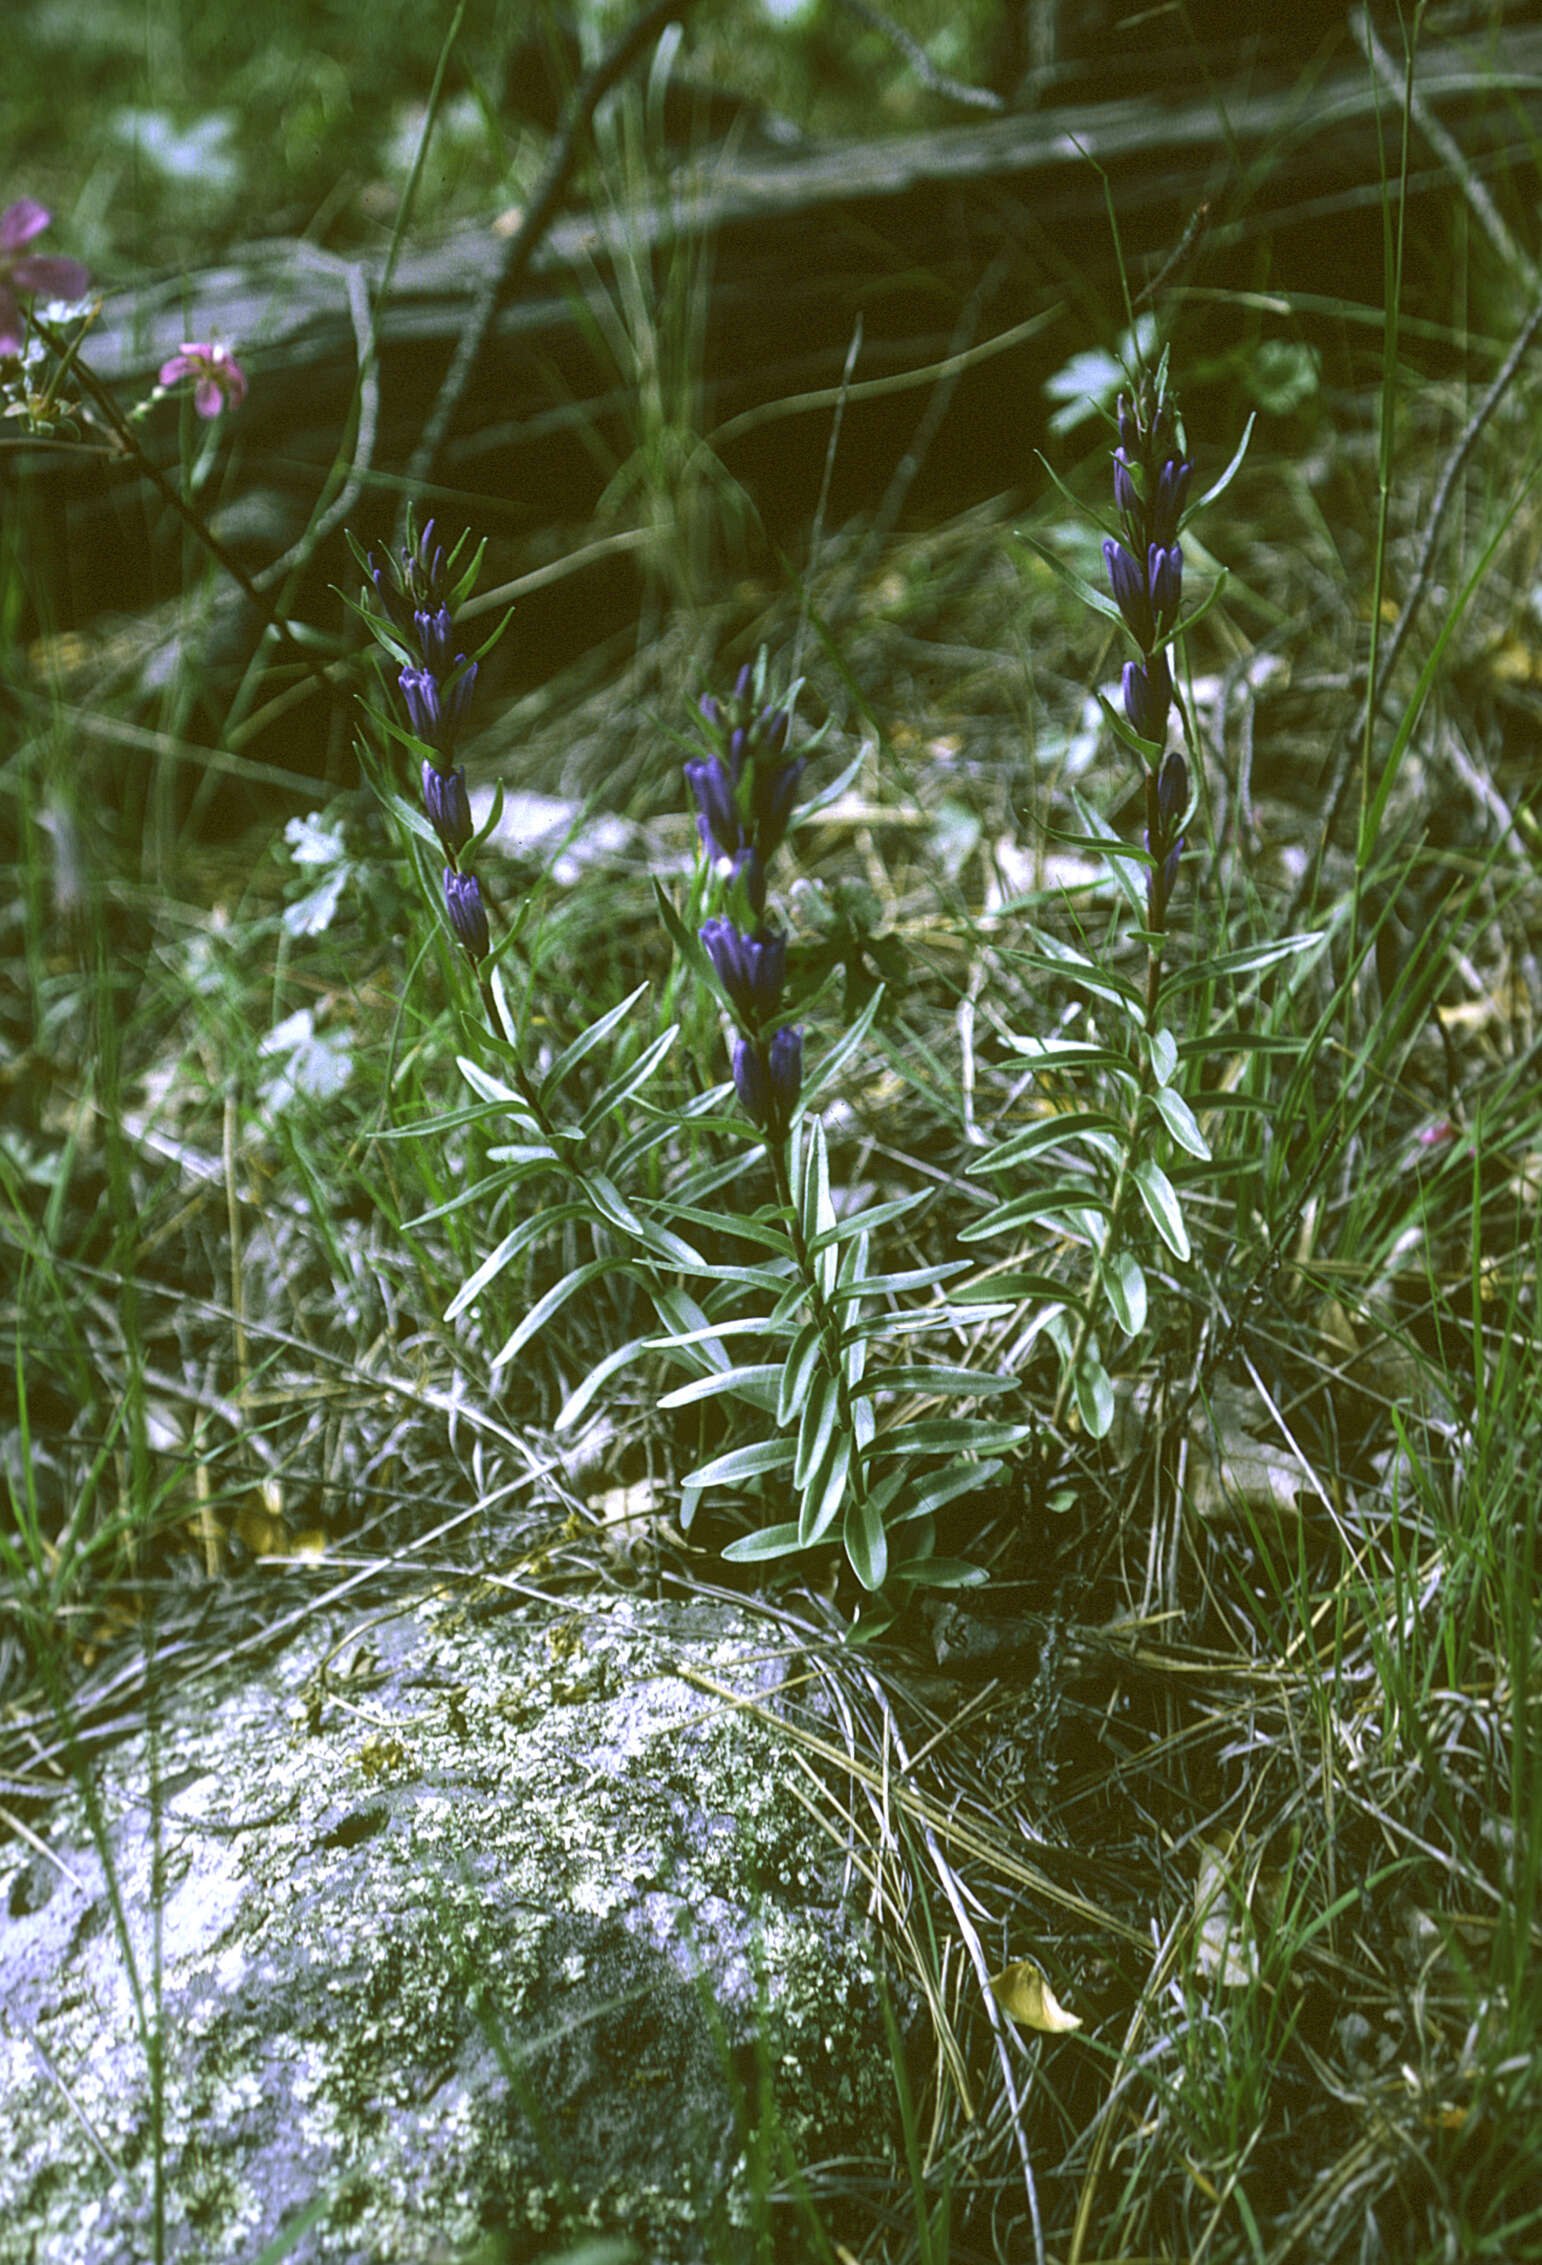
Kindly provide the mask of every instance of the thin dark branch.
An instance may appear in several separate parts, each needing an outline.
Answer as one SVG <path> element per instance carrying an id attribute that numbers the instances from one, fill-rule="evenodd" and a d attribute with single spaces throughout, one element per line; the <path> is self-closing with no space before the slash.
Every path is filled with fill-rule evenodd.
<path id="1" fill-rule="evenodd" d="M 566 106 L 543 172 L 518 228 L 482 288 L 459 337 L 454 354 L 423 433 L 408 466 L 397 539 L 404 539 L 406 507 L 416 493 L 431 482 L 447 437 L 498 314 L 519 289 L 559 207 L 587 127 L 600 100 L 669 23 L 683 21 L 696 0 L 653 0 L 575 87 Z"/>

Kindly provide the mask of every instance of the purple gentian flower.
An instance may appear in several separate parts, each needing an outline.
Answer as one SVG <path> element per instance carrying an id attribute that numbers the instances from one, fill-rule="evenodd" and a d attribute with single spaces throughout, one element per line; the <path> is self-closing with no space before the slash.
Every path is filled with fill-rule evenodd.
<path id="1" fill-rule="evenodd" d="M 474 966 L 487 956 L 490 949 L 490 931 L 477 877 L 445 868 L 444 885 L 449 924 L 457 940 Z"/>
<path id="2" fill-rule="evenodd" d="M 784 838 L 805 764 L 802 758 L 775 768 L 769 759 L 756 762 L 753 795 L 755 844 L 762 861 L 769 861 Z"/>
<path id="3" fill-rule="evenodd" d="M 441 604 L 435 608 L 417 608 L 413 614 L 413 624 L 424 665 L 430 671 L 440 677 L 448 676 L 452 663 L 451 653 L 454 627 L 448 604 Z"/>
<path id="4" fill-rule="evenodd" d="M 741 1037 L 734 1046 L 732 1057 L 732 1075 L 738 1098 L 746 1113 L 757 1126 L 765 1126 L 770 1093 L 768 1068 L 758 1041 Z"/>
<path id="5" fill-rule="evenodd" d="M 40 292 L 61 300 L 78 300 L 90 287 L 89 271 L 72 259 L 26 253 L 23 248 L 50 225 L 51 214 L 32 198 L 21 198 L 0 213 L 0 357 L 19 354 L 25 340 L 17 294 L 31 295 Z"/>
<path id="6" fill-rule="evenodd" d="M 746 937 L 726 918 L 714 917 L 700 927 L 700 938 L 740 1026 L 754 1031 L 776 1014 L 785 977 L 787 944 L 784 934 L 774 933 Z"/>
<path id="7" fill-rule="evenodd" d="M 1147 576 L 1124 545 L 1107 537 L 1102 545 L 1113 596 L 1124 620 L 1142 651 L 1149 654 L 1156 641 L 1149 582 Z"/>
<path id="8" fill-rule="evenodd" d="M 1164 840 L 1169 837 L 1187 807 L 1189 787 L 1187 768 L 1183 756 L 1175 749 L 1168 752 L 1162 763 L 1157 782 L 1157 801 L 1158 821 Z"/>
<path id="9" fill-rule="evenodd" d="M 786 1138 L 801 1089 L 802 1045 L 801 1027 L 779 1030 L 767 1045 L 758 1038 L 740 1038 L 734 1047 L 732 1069 L 736 1092 L 747 1115 L 777 1142 Z"/>
<path id="10" fill-rule="evenodd" d="M 1158 474 L 1151 512 L 1150 529 L 1152 541 L 1164 545 L 1175 545 L 1182 513 L 1193 471 L 1192 463 L 1184 459 L 1174 458 L 1165 462 Z"/>
<path id="11" fill-rule="evenodd" d="M 733 788 L 729 776 L 715 755 L 704 759 L 689 761 L 684 765 L 684 775 L 698 806 L 698 829 L 703 846 L 715 858 L 733 859 L 744 845 L 743 827 L 734 801 Z"/>
<path id="12" fill-rule="evenodd" d="M 1181 549 L 1176 542 L 1166 547 L 1153 541 L 1148 552 L 1148 578 L 1150 610 L 1160 634 L 1166 634 L 1173 626 L 1180 603 L 1183 559 Z"/>
<path id="13" fill-rule="evenodd" d="M 161 365 L 158 375 L 159 384 L 166 389 L 189 377 L 195 378 L 194 407 L 200 418 L 213 419 L 227 406 L 238 407 L 245 397 L 249 385 L 245 374 L 229 348 L 219 342 L 185 342 L 178 353 Z"/>
<path id="14" fill-rule="evenodd" d="M 1171 693 L 1171 675 L 1165 652 L 1159 652 L 1140 663 L 1125 663 L 1122 674 L 1122 686 L 1126 715 L 1132 727 L 1141 738 L 1158 743 L 1165 740 Z"/>
<path id="15" fill-rule="evenodd" d="M 468 712 L 477 671 L 476 663 L 464 664 L 464 656 L 456 657 L 460 672 L 446 686 L 426 668 L 408 667 L 400 671 L 398 681 L 412 734 L 433 750 L 440 769 L 447 769 L 455 738 Z"/>
<path id="16" fill-rule="evenodd" d="M 802 1027 L 790 1027 L 779 1030 L 771 1039 L 768 1054 L 768 1071 L 770 1094 L 767 1127 L 775 1139 L 785 1138 L 801 1092 L 802 1052 Z"/>
<path id="17" fill-rule="evenodd" d="M 422 786 L 426 811 L 447 853 L 455 857 L 471 838 L 474 830 L 464 769 L 458 767 L 445 774 L 430 760 L 425 758 L 422 770 Z"/>

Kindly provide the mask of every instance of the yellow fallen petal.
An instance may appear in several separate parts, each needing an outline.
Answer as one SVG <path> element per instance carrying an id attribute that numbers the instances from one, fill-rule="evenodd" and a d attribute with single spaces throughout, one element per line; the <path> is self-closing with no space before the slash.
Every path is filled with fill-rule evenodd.
<path id="1" fill-rule="evenodd" d="M 1019 2024 L 1047 2033 L 1065 2033 L 1077 2030 L 1083 2025 L 1080 2018 L 1065 2011 L 1056 2000 L 1041 1969 L 1032 1960 L 1014 1962 L 989 1980 L 992 1992 L 1008 2016 Z"/>

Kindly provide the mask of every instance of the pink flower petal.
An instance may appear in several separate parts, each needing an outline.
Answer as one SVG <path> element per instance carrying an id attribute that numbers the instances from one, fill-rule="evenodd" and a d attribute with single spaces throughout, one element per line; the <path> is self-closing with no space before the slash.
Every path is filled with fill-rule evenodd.
<path id="1" fill-rule="evenodd" d="M 20 353 L 23 341 L 19 307 L 13 294 L 4 283 L 0 283 L 0 356 Z"/>
<path id="2" fill-rule="evenodd" d="M 71 301 L 82 298 L 90 286 L 89 270 L 72 259 L 42 255 L 29 255 L 10 263 L 10 282 L 23 291 L 45 293 L 52 298 Z"/>
<path id="3" fill-rule="evenodd" d="M 22 198 L 12 203 L 0 216 L 0 251 L 14 251 L 48 227 L 51 219 L 50 213 L 32 198 Z"/>
<path id="4" fill-rule="evenodd" d="M 218 380 L 211 375 L 205 375 L 195 389 L 194 404 L 197 414 L 202 418 L 211 419 L 219 415 L 224 407 L 224 393 Z"/>
<path id="5" fill-rule="evenodd" d="M 160 365 L 157 382 L 163 387 L 173 386 L 186 376 L 190 375 L 199 365 L 187 350 L 183 350 Z"/>

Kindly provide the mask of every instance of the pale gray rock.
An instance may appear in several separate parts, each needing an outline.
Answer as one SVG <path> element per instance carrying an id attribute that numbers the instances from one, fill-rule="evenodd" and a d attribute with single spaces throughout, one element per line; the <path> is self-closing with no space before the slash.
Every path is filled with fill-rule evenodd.
<path id="1" fill-rule="evenodd" d="M 16 1845 L 0 1859 L 0 2255 L 34 2265 L 135 2265 L 154 2254 L 155 2139 L 149 2071 L 157 2030 L 164 2073 L 161 2190 L 168 2260 L 247 2260 L 314 2211 L 287 2255 L 307 2265 L 369 2265 L 479 2255 L 525 2261 L 607 2229 L 631 2235 L 641 2260 L 732 2258 L 747 2249 L 748 2157 L 767 2081 L 796 2158 L 891 2159 L 894 2096 L 870 1941 L 844 1910 L 830 1845 L 791 1790 L 802 1778 L 775 1726 L 685 1679 L 692 1671 L 770 1702 L 787 1659 L 774 1626 L 726 1607 L 587 1597 L 575 1609 L 466 1607 L 449 1595 L 399 1612 L 317 1620 L 267 1667 L 202 1678 L 163 1693 L 154 1748 L 160 1792 L 159 2013 L 155 1985 L 151 1745 L 142 1734 L 97 1760 L 91 1788 L 118 1893 L 115 1905 L 83 1795 L 65 1796 L 46 1825 L 46 1857 Z"/>

